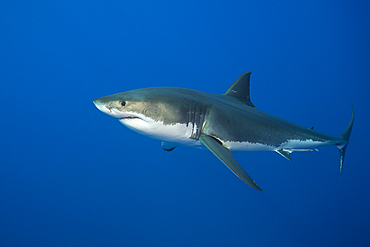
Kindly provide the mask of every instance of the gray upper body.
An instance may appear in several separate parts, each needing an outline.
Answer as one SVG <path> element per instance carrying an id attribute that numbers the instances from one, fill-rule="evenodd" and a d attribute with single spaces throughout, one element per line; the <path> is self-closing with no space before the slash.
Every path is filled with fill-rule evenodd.
<path id="1" fill-rule="evenodd" d="M 250 71 L 241 75 L 223 95 L 217 95 L 189 89 L 165 87 L 137 89 L 96 99 L 94 102 L 98 109 L 118 119 L 128 127 L 138 132 L 163 141 L 162 146 L 166 151 L 170 151 L 179 145 L 200 146 L 202 144 L 215 154 L 220 160 L 240 178 L 249 185 L 257 190 L 261 190 L 253 180 L 241 167 L 231 155 L 229 151 L 275 151 L 290 160 L 290 153 L 294 151 L 310 151 L 320 146 L 335 145 L 339 148 L 341 157 L 340 172 L 342 169 L 345 151 L 348 142 L 354 120 L 353 111 L 350 123 L 344 133 L 338 137 L 330 136 L 307 127 L 299 125 L 256 109 L 250 100 L 249 87 Z"/>

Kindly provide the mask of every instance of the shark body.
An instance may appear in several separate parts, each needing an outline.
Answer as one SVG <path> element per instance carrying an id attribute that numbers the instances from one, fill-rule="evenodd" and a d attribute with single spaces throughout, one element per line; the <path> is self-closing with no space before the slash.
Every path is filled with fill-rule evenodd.
<path id="1" fill-rule="evenodd" d="M 354 119 L 354 111 L 352 105 L 352 116 L 349 124 L 343 134 L 338 137 L 331 136 L 272 115 L 256 109 L 250 100 L 249 85 L 251 71 L 241 75 L 229 88 L 224 94 L 219 95 L 183 88 L 160 87 L 139 89 L 107 96 L 93 100 L 96 107 L 103 112 L 118 119 L 124 125 L 140 133 L 162 141 L 162 148 L 167 151 L 171 151 L 179 145 L 183 145 L 208 148 L 218 158 L 236 175 L 243 181 L 256 190 L 261 190 L 254 180 L 249 176 L 233 157 L 230 151 L 274 151 L 291 161 L 290 154 L 294 151 L 311 151 L 319 147 L 332 145 L 337 146 L 340 152 L 340 174 L 342 171 L 345 152 L 349 141 Z"/>

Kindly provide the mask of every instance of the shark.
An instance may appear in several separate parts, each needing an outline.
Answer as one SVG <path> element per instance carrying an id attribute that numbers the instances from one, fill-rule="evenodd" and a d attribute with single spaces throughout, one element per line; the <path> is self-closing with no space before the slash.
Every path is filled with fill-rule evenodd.
<path id="1" fill-rule="evenodd" d="M 339 149 L 340 159 L 340 173 L 342 173 L 345 154 L 354 121 L 354 109 L 353 104 L 351 119 L 345 131 L 339 136 L 328 135 L 315 130 L 311 127 L 306 127 L 259 110 L 252 103 L 250 97 L 250 80 L 251 72 L 246 72 L 239 76 L 231 86 L 222 94 L 214 94 L 190 89 L 174 87 L 157 87 L 137 89 L 95 99 L 93 102 L 99 110 L 119 120 L 122 124 L 139 133 L 162 141 L 161 147 L 166 151 L 171 151 L 180 145 L 202 148 L 209 150 L 239 178 L 244 182 L 258 191 L 262 190 L 252 178 L 232 156 L 231 151 L 273 151 L 291 161 L 290 154 L 295 151 L 312 151 L 324 146 L 335 146 Z"/>

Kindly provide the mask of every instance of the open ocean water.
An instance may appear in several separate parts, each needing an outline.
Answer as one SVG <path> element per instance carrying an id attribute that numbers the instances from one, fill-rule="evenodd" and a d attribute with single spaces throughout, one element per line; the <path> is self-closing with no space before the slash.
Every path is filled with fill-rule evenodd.
<path id="1" fill-rule="evenodd" d="M 370 246 L 370 196 L 369 129 L 370 7 L 366 1 L 87 1 L 8 1 L 0 2 L 0 90 L 1 94 L 0 189 L 0 246 L 273 246 Z M 259 192 L 246 185 L 226 168 L 211 152 L 181 146 L 172 152 L 164 152 L 158 140 L 149 139 L 126 128 L 115 119 L 99 112 L 92 103 L 95 98 L 139 88 L 162 86 L 182 87 L 223 94 L 239 75 L 251 70 L 251 100 L 258 109 L 331 135 L 341 135 L 350 120 L 352 103 L 355 108 L 355 121 L 346 155 L 343 173 L 339 176 L 339 155 L 336 147 L 321 148 L 319 152 L 294 152 L 291 163 L 274 152 L 234 153 L 234 157 L 256 181 L 263 191 Z"/>

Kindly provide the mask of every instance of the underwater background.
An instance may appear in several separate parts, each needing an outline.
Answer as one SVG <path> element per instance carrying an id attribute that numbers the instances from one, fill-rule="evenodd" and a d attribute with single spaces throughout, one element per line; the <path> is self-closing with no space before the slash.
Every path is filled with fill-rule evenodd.
<path id="1" fill-rule="evenodd" d="M 0 2 L 0 90 L 1 94 L 0 191 L 0 246 L 296 246 L 370 246 L 370 217 L 369 108 L 370 28 L 369 3 L 365 1 L 74 1 L 14 1 Z M 95 98 L 139 88 L 162 86 L 181 87 L 219 94 L 223 94 L 239 75 L 251 70 L 251 100 L 258 109 L 334 136 L 341 135 L 350 120 L 352 103 L 355 108 L 355 121 L 345 159 L 343 173 L 339 176 L 339 153 L 336 147 L 321 148 L 319 152 L 293 152 L 291 163 L 275 152 L 255 152 L 233 153 L 234 157 L 264 190 L 259 192 L 246 185 L 226 168 L 211 152 L 187 147 L 178 147 L 172 152 L 162 151 L 160 140 L 153 140 L 129 130 L 113 118 L 101 113 L 92 102 Z"/>

